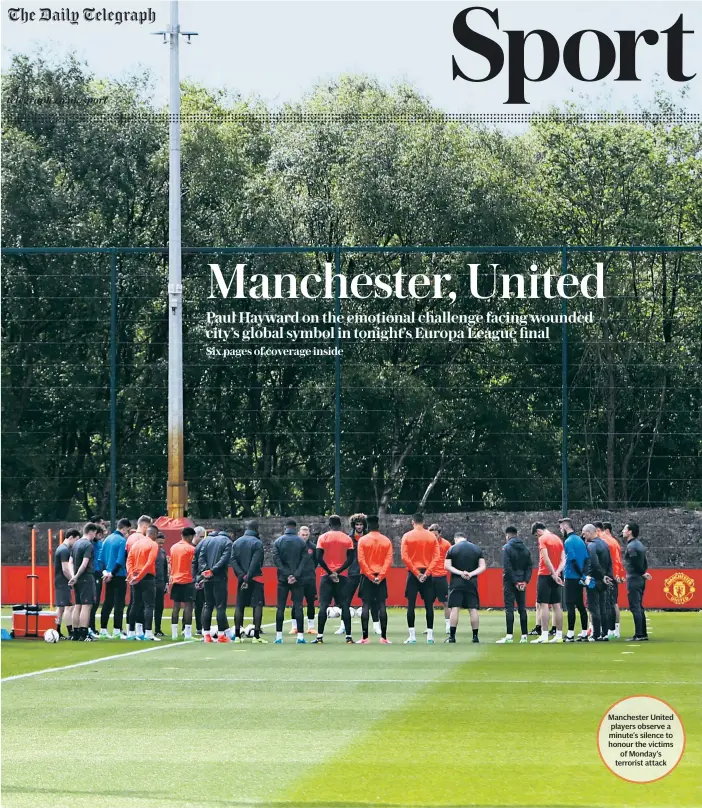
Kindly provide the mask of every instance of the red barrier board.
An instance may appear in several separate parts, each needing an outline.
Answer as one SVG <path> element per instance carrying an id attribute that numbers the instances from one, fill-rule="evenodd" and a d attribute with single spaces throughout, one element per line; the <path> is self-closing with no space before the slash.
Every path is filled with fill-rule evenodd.
<path id="1" fill-rule="evenodd" d="M 653 577 L 646 587 L 645 607 L 657 609 L 702 609 L 702 569 L 659 568 L 650 570 Z M 1 591 L 2 605 L 25 603 L 27 599 L 27 577 L 31 572 L 30 566 L 3 566 L 1 570 L 2 587 Z M 502 587 L 502 571 L 498 568 L 490 568 L 478 579 L 481 607 L 501 608 L 503 604 Z M 404 594 L 407 572 L 402 568 L 391 568 L 388 577 L 388 606 L 406 606 Z M 36 573 L 40 576 L 37 585 L 38 603 L 49 604 L 49 572 L 47 566 L 37 566 Z M 272 567 L 266 567 L 263 572 L 266 603 L 274 606 L 276 599 L 276 570 Z M 533 607 L 535 600 L 536 576 L 534 576 L 527 590 L 527 606 Z M 236 593 L 236 583 L 230 573 L 229 582 L 229 602 L 233 604 Z M 619 585 L 619 602 L 622 607 L 627 606 L 626 585 Z M 360 605 L 360 601 L 355 597 L 353 605 Z M 166 605 L 171 606 L 170 598 L 166 597 Z"/>

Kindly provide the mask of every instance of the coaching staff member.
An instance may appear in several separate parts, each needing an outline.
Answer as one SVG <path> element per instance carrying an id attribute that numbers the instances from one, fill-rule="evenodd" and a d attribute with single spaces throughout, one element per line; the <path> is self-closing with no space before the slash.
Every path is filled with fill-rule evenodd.
<path id="1" fill-rule="evenodd" d="M 470 610 L 470 618 L 473 635 L 472 643 L 479 643 L 479 596 L 477 582 L 477 576 L 485 572 L 486 564 L 482 549 L 473 543 L 468 541 L 462 534 L 455 534 L 454 539 L 454 545 L 448 550 L 445 561 L 445 567 L 451 575 L 449 587 L 448 604 L 451 610 L 450 621 L 450 635 L 444 642 L 456 643 L 456 633 L 460 607 Z"/>
<path id="2" fill-rule="evenodd" d="M 316 545 L 310 538 L 310 527 L 302 525 L 298 530 L 298 534 L 306 542 L 306 557 L 301 577 L 303 592 L 303 601 L 307 607 L 307 634 L 317 634 L 314 628 L 315 610 L 315 604 L 317 597 L 316 569 L 317 565 L 316 554 Z M 298 633 L 294 615 L 290 614 L 294 623 L 289 634 L 294 635 Z"/>
<path id="3" fill-rule="evenodd" d="M 634 619 L 635 629 L 634 636 L 628 639 L 632 641 L 648 641 L 646 618 L 643 606 L 643 599 L 645 592 L 646 581 L 651 580 L 652 576 L 648 571 L 648 565 L 645 547 L 639 539 L 639 527 L 637 523 L 630 522 L 625 525 L 622 531 L 622 536 L 627 543 L 623 559 L 626 572 L 627 591 L 630 610 Z"/>

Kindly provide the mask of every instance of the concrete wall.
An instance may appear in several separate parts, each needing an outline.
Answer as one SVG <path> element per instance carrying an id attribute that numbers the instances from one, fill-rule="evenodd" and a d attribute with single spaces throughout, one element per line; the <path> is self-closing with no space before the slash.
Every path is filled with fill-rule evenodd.
<path id="1" fill-rule="evenodd" d="M 702 568 L 702 511 L 692 511 L 681 509 L 642 509 L 626 511 L 572 511 L 570 515 L 577 529 L 586 523 L 597 520 L 611 521 L 617 535 L 626 521 L 636 521 L 640 526 L 642 540 L 648 549 L 649 563 L 652 567 Z M 468 514 L 425 514 L 426 525 L 436 522 L 441 525 L 443 535 L 451 540 L 457 530 L 465 531 L 467 537 L 483 548 L 489 566 L 499 566 L 504 526 L 514 524 L 533 550 L 537 542 L 528 534 L 532 521 L 541 521 L 556 531 L 560 512 L 527 512 L 509 513 L 492 511 Z M 24 523 L 3 523 L 0 527 L 3 564 L 29 564 L 31 559 L 30 542 L 31 525 Z M 395 542 L 395 565 L 401 564 L 399 547 L 401 536 L 411 526 L 409 516 L 390 515 L 381 520 L 381 530 Z M 50 527 L 57 538 L 59 530 L 82 526 L 76 523 L 37 523 L 37 564 L 47 564 L 47 531 Z M 259 518 L 260 534 L 267 547 L 283 530 L 284 517 Z M 204 527 L 225 529 L 234 537 L 242 534 L 244 520 L 203 521 Z M 298 525 L 308 524 L 314 538 L 326 529 L 325 516 L 295 516 Z M 138 514 L 128 515 L 135 521 Z M 271 563 L 267 552 L 266 563 Z"/>

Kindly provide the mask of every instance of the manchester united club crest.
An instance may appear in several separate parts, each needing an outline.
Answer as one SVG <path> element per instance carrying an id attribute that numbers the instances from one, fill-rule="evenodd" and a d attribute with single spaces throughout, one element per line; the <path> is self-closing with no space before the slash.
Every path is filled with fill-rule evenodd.
<path id="1" fill-rule="evenodd" d="M 667 599 L 677 606 L 682 606 L 692 599 L 695 592 L 695 580 L 682 572 L 676 572 L 664 581 L 664 592 Z"/>

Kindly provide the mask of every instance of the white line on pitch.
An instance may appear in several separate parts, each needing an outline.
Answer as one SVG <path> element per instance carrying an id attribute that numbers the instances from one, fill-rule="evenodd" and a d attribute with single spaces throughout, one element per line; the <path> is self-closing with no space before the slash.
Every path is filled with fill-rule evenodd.
<path id="1" fill-rule="evenodd" d="M 128 652 L 111 655 L 68 665 L 34 671 L 2 678 L 0 682 L 4 683 L 10 681 L 28 678 L 50 673 L 54 673 L 58 672 L 92 665 L 103 662 L 166 649 L 167 648 L 173 649 L 183 647 L 190 644 L 202 642 L 199 638 L 195 638 L 176 643 L 168 643 L 151 647 Z M 276 624 L 273 623 L 262 626 L 262 628 L 268 628 Z"/>

